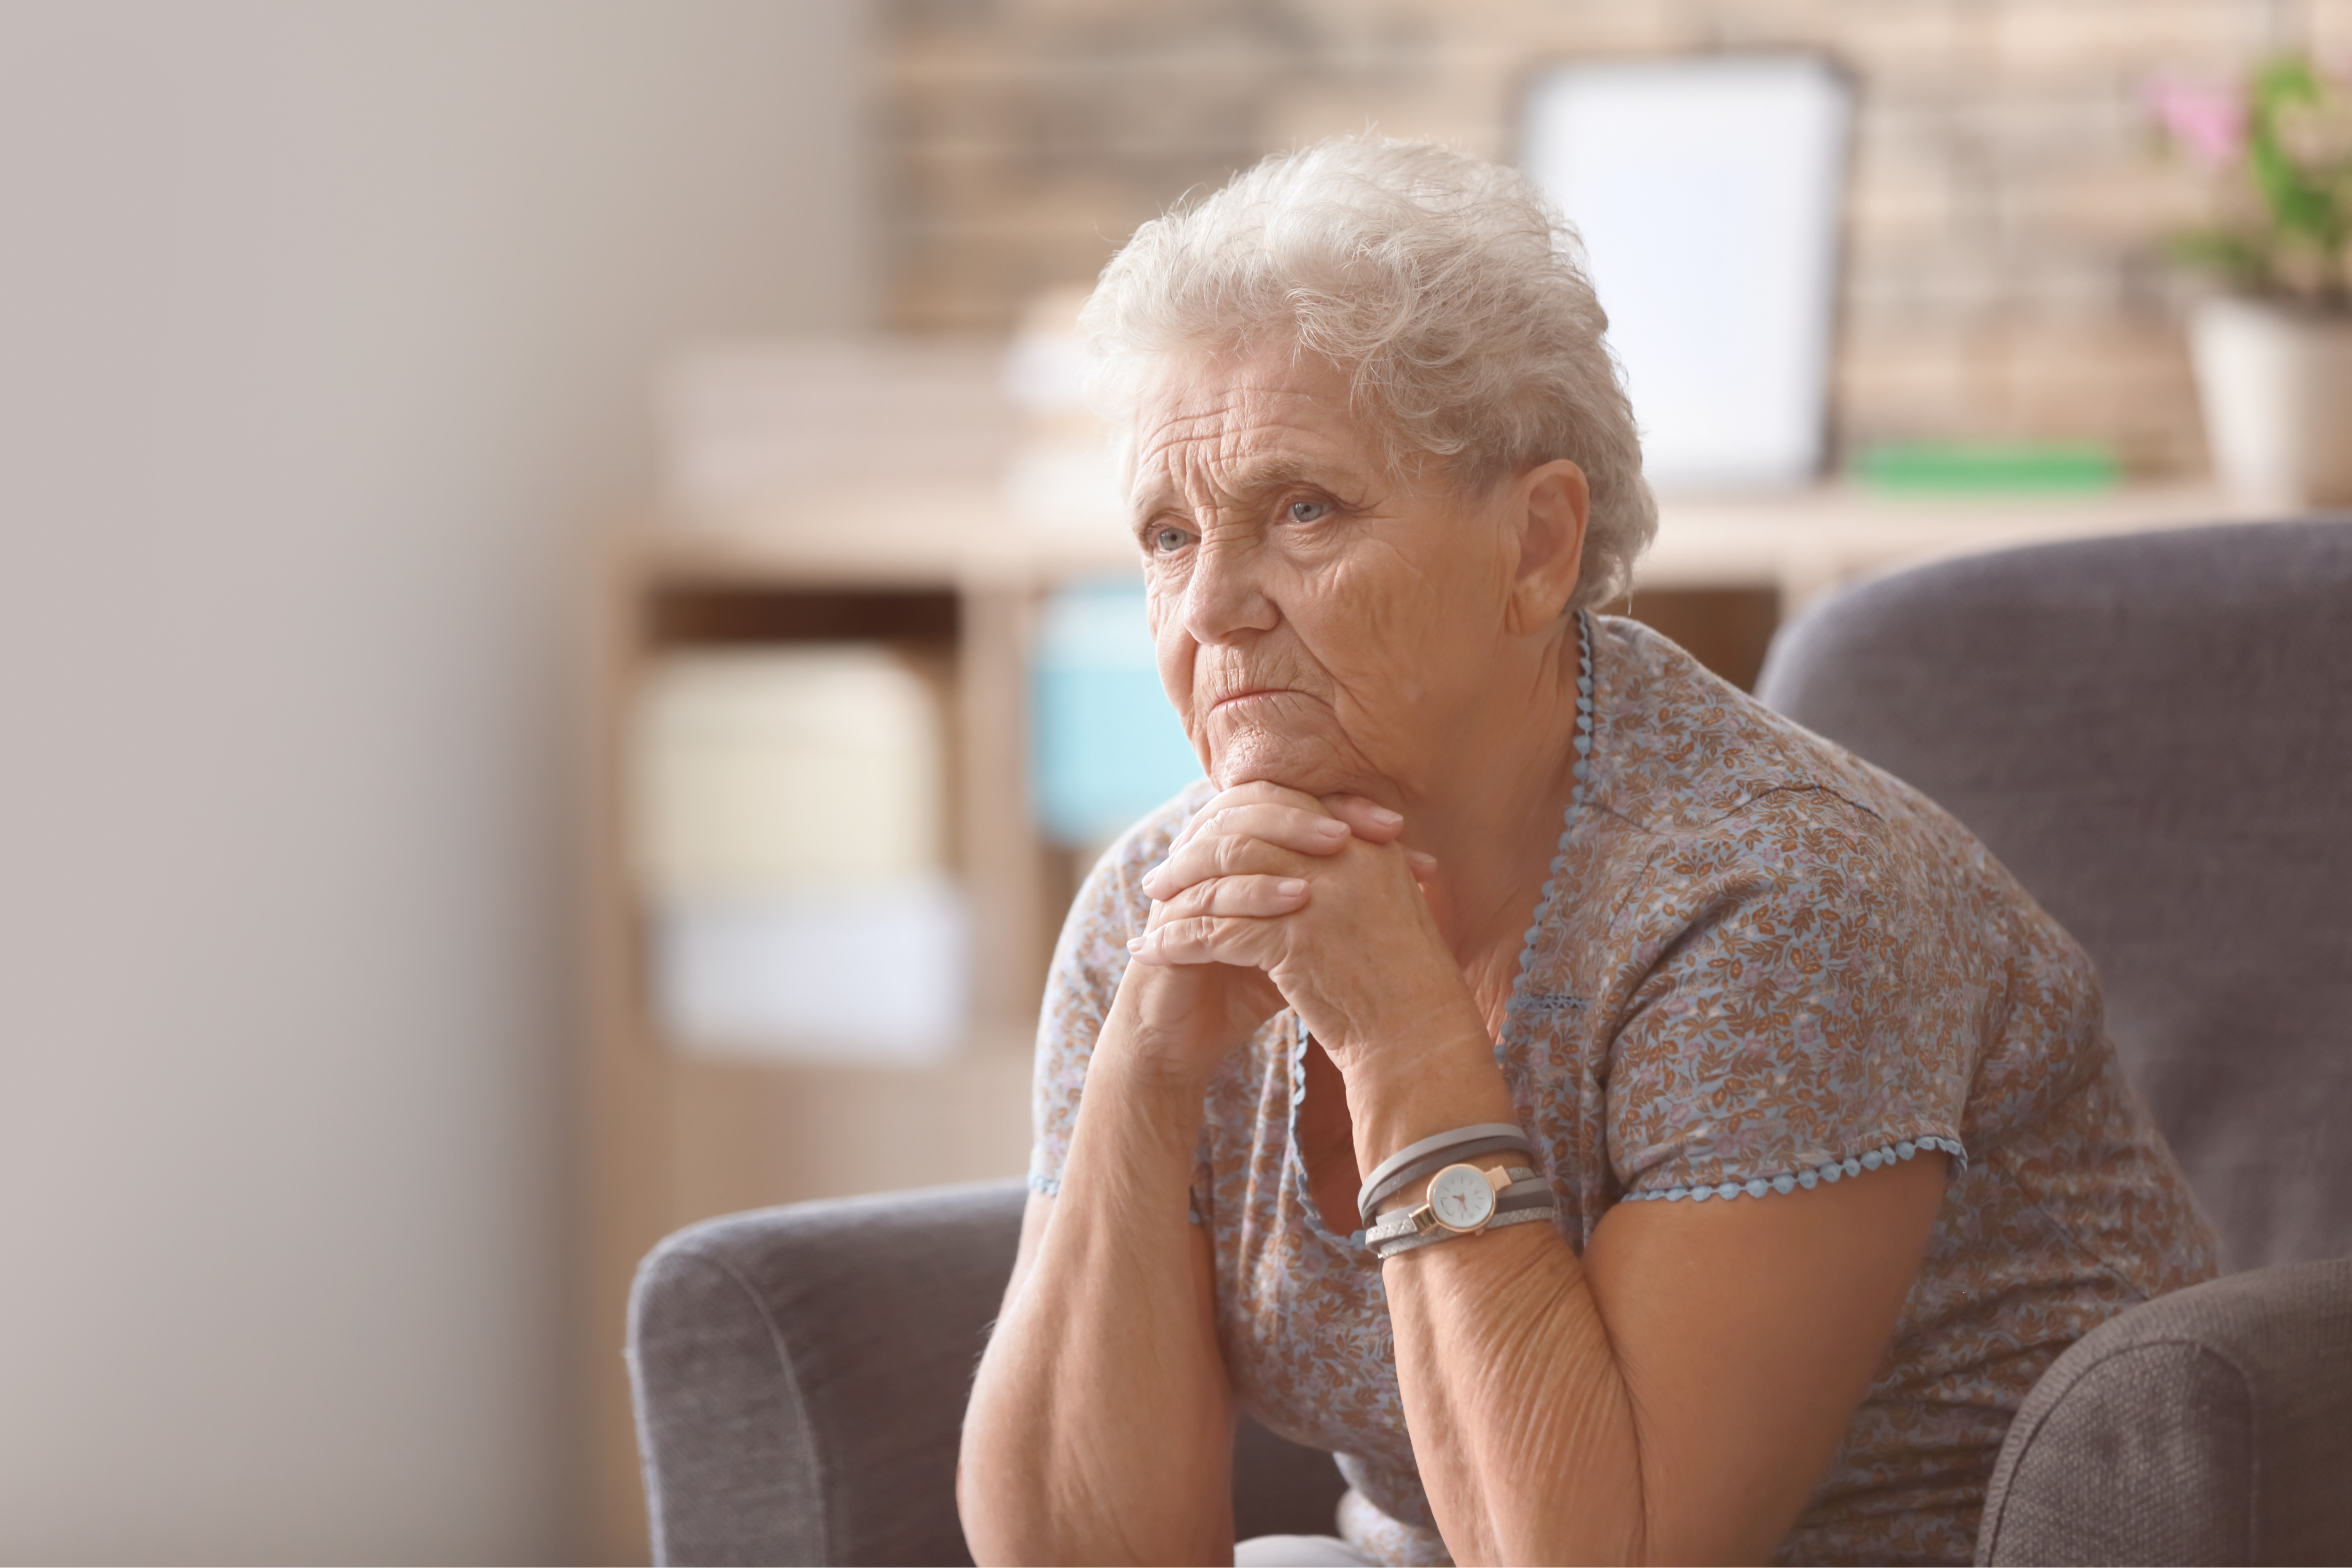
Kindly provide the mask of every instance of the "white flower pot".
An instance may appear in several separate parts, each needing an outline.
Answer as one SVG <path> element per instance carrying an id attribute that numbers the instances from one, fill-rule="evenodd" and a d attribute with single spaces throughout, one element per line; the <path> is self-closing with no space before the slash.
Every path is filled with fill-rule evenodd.
<path id="1" fill-rule="evenodd" d="M 2230 492 L 2257 504 L 2289 508 L 2352 505 L 2352 316 L 2317 313 L 2261 301 L 2221 297 L 2200 302 L 2190 323 L 2191 350 L 2207 435 L 2217 476 Z"/>

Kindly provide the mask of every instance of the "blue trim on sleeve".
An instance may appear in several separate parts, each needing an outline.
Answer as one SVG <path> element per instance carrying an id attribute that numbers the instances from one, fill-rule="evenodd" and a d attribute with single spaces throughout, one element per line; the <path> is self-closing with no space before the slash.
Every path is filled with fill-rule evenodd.
<path id="1" fill-rule="evenodd" d="M 1912 1158 L 1922 1150 L 1944 1152 L 1954 1157 L 1962 1172 L 1967 1168 L 1968 1155 L 1959 1140 L 1930 1135 L 1895 1142 L 1844 1159 L 1770 1176 L 1708 1186 L 1677 1186 L 1662 1190 L 1627 1193 L 1621 1201 L 1678 1201 L 1687 1198 L 1695 1202 L 1744 1196 L 1761 1197 L 1770 1191 L 1785 1195 L 1801 1187 L 1808 1189 Z"/>

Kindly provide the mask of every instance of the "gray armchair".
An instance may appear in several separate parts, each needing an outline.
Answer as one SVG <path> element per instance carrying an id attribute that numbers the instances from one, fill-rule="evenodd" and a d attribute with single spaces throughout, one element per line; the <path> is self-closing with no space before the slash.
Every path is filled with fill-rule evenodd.
<path id="1" fill-rule="evenodd" d="M 2352 522 L 2307 522 L 2139 536 L 1982 556 L 1915 570 L 1835 596 L 1785 630 L 1759 684 L 1765 700 L 1920 787 L 1968 822 L 2091 952 L 2105 983 L 2111 1031 L 2221 1234 L 2233 1275 L 2131 1310 L 2073 1346 L 2036 1387 L 2013 1426 L 1990 1490 L 1977 1555 L 1981 1563 L 2352 1562 Z M 956 1435 L 972 1364 L 1009 1271 L 1023 1191 L 1008 1183 L 781 1208 L 715 1220 L 672 1236 L 643 1265 L 633 1302 L 629 1343 L 656 1560 L 668 1563 L 966 1563 L 951 1495 Z M 1328 1458 L 1247 1427 L 1235 1458 L 1236 1517 L 1243 1534 L 1328 1532 L 1340 1482 Z"/>

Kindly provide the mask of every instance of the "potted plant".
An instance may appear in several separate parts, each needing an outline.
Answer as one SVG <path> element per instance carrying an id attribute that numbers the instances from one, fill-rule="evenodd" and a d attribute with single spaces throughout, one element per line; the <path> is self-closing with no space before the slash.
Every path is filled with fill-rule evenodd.
<path id="1" fill-rule="evenodd" d="M 2179 238 L 2176 256 L 2224 279 L 2226 291 L 2199 301 L 2190 321 L 2190 343 L 2208 437 L 2218 476 L 2231 490 L 2270 505 L 2352 505 L 2352 85 L 2320 71 L 2306 58 L 2288 56 L 2263 66 L 2243 90 L 2214 89 L 2170 78 L 2153 84 L 2150 105 L 2177 146 L 2223 183 L 2221 222 Z"/>

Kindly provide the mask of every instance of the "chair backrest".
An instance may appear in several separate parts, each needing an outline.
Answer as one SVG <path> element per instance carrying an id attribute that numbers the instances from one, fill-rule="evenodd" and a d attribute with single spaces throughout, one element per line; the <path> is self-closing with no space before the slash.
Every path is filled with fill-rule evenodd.
<path id="1" fill-rule="evenodd" d="M 2089 952 L 2104 981 L 2109 1031 L 2212 1219 L 2232 1268 L 2352 1254 L 2352 521 L 2314 520 L 2128 536 L 1982 555 L 1915 570 L 1835 594 L 1783 629 L 1758 685 L 1763 701 L 1918 788 L 1964 821 Z"/>

